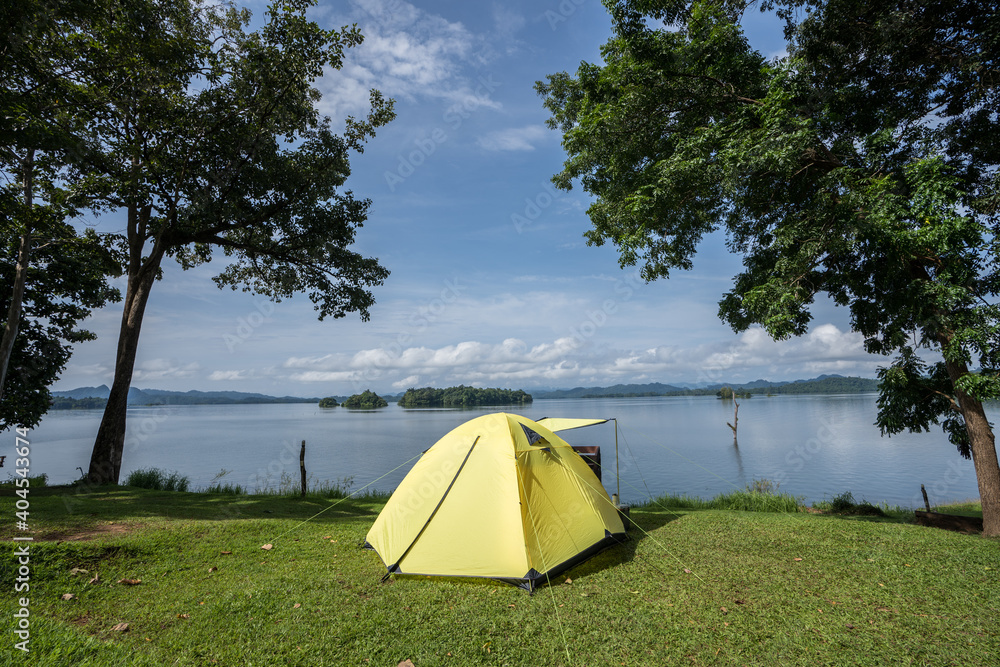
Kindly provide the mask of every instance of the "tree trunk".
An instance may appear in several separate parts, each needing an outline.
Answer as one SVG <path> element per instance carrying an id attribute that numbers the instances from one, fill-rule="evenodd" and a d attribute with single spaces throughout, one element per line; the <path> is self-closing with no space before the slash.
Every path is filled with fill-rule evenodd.
<path id="1" fill-rule="evenodd" d="M 22 164 L 24 201 L 26 218 L 24 231 L 21 235 L 11 299 L 0 345 L 0 399 L 2 399 L 9 362 L 18 331 L 21 314 L 32 245 L 33 187 L 33 150 L 29 150 Z"/>
<path id="2" fill-rule="evenodd" d="M 94 445 L 87 479 L 92 484 L 117 484 L 119 480 L 126 432 L 127 400 L 134 368 L 144 310 L 162 258 L 162 251 L 154 250 L 154 254 L 135 272 L 130 271 L 117 350 L 115 370 L 110 394 Z"/>
<path id="3" fill-rule="evenodd" d="M 993 432 L 980 401 L 957 388 L 956 383 L 961 377 L 969 372 L 965 364 L 946 361 L 947 371 L 952 382 L 965 423 L 970 442 L 971 452 L 976 474 L 983 514 L 983 536 L 1000 536 L 1000 470 Z"/>

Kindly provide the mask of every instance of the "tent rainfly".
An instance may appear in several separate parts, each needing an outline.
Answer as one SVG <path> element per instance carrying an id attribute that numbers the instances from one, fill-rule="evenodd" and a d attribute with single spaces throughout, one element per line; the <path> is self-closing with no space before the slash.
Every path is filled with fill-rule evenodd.
<path id="1" fill-rule="evenodd" d="M 552 431 L 587 425 L 581 420 L 544 420 L 540 423 L 513 414 L 498 413 L 478 417 L 452 430 L 426 451 L 399 485 L 367 534 L 365 546 L 375 550 L 387 567 L 386 577 L 393 574 L 491 578 L 516 585 L 531 591 L 556 575 L 627 537 L 615 506 L 594 473 L 571 447 Z M 585 420 L 592 425 L 607 420 Z"/>

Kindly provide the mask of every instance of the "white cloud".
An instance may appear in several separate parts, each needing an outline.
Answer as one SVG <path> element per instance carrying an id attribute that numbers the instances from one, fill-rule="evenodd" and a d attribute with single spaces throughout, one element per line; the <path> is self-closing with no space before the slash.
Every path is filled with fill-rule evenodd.
<path id="1" fill-rule="evenodd" d="M 520 128 L 512 128 L 491 132 L 477 140 L 477 144 L 483 149 L 489 151 L 535 151 L 535 142 L 539 142 L 547 136 L 547 129 L 540 125 L 530 125 Z"/>
<path id="2" fill-rule="evenodd" d="M 195 362 L 183 364 L 174 359 L 157 358 L 144 361 L 137 365 L 132 377 L 133 382 L 142 381 L 149 381 L 167 378 L 187 378 L 194 377 L 202 366 Z"/>
<path id="3" fill-rule="evenodd" d="M 415 375 L 411 375 L 392 384 L 393 388 L 398 389 L 406 389 L 418 386 L 420 382 L 419 376 Z"/>
<path id="4" fill-rule="evenodd" d="M 360 350 L 352 355 L 334 354 L 315 357 L 289 358 L 283 366 L 293 371 L 290 379 L 306 382 L 343 382 L 404 388 L 422 383 L 440 386 L 463 383 L 479 386 L 514 385 L 528 387 L 663 381 L 689 381 L 705 383 L 748 381 L 762 377 L 779 380 L 828 373 L 871 375 L 882 359 L 865 353 L 860 335 L 841 331 L 832 324 L 823 324 L 802 337 L 776 342 L 760 329 L 750 329 L 729 342 L 713 342 L 687 347 L 661 346 L 639 350 L 623 350 L 597 345 L 583 333 L 533 345 L 514 337 L 495 343 L 468 341 L 440 347 L 390 347 Z"/>
<path id="5" fill-rule="evenodd" d="M 470 32 L 464 25 L 424 11 L 402 0 L 353 0 L 350 13 L 345 17 L 327 16 L 324 21 L 331 27 L 349 21 L 356 21 L 365 38 L 362 44 L 347 51 L 341 70 L 328 72 L 317 84 L 324 97 L 320 104 L 322 112 L 336 119 L 348 114 L 362 115 L 368 107 L 368 90 L 377 87 L 385 96 L 400 99 L 443 99 L 452 108 L 478 109 L 484 107 L 498 109 L 501 105 L 488 97 L 490 90 L 465 74 L 467 64 L 482 64 L 487 48 L 482 38 Z"/>
<path id="6" fill-rule="evenodd" d="M 257 376 L 255 372 L 251 370 L 215 370 L 206 378 L 210 381 L 239 381 L 255 379 Z"/>

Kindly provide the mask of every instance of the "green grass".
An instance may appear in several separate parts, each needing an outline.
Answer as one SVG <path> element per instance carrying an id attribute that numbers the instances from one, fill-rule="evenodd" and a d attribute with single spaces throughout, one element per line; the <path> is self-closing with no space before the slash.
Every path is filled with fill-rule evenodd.
<path id="1" fill-rule="evenodd" d="M 54 487 L 31 490 L 31 519 L 37 541 L 31 544 L 31 652 L 16 665 L 384 665 L 392 667 L 408 658 L 418 667 L 442 665 L 561 665 L 576 667 L 610 665 L 993 665 L 1000 636 L 999 541 L 904 524 L 878 517 L 647 508 L 632 508 L 633 540 L 602 553 L 531 596 L 513 587 L 488 581 L 398 577 L 381 584 L 384 567 L 375 553 L 357 548 L 381 507 L 381 499 L 345 500 L 168 492 L 122 487 L 92 492 Z M 17 561 L 9 556 L 0 562 L 2 581 L 14 581 Z M 12 521 L 0 525 L 0 537 L 11 543 Z M 6 594 L 0 612 L 10 619 L 12 595 Z M 127 633 L 111 630 L 121 622 L 130 624 Z M 120 579 L 142 579 L 139 585 L 118 584 Z M 14 491 L 0 490 L 6 504 Z M 96 572 L 101 582 L 87 584 Z"/>
<path id="2" fill-rule="evenodd" d="M 980 501 L 966 501 L 936 506 L 932 508 L 933 511 L 942 513 L 976 517 L 982 518 L 982 507 Z"/>
<path id="3" fill-rule="evenodd" d="M 684 495 L 667 494 L 654 499 L 631 505 L 640 509 L 683 510 L 705 510 L 709 509 L 766 512 L 797 512 L 801 507 L 801 499 L 788 494 L 780 493 L 776 484 L 768 480 L 755 480 L 744 488 L 727 493 L 721 494 L 710 500 Z"/>

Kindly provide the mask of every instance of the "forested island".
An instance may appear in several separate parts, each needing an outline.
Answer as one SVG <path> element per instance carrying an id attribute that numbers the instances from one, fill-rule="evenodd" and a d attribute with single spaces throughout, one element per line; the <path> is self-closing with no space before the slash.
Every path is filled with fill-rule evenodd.
<path id="1" fill-rule="evenodd" d="M 411 388 L 407 390 L 397 403 L 403 408 L 492 406 L 503 405 L 521 405 L 531 403 L 533 399 L 531 395 L 521 390 L 514 390 L 495 388 L 478 388 L 461 385 L 442 389 L 428 387 L 417 389 Z"/>
<path id="2" fill-rule="evenodd" d="M 343 401 L 342 406 L 351 409 L 373 409 L 386 407 L 389 403 L 384 399 L 370 390 L 366 390 L 360 394 L 353 395 Z"/>

